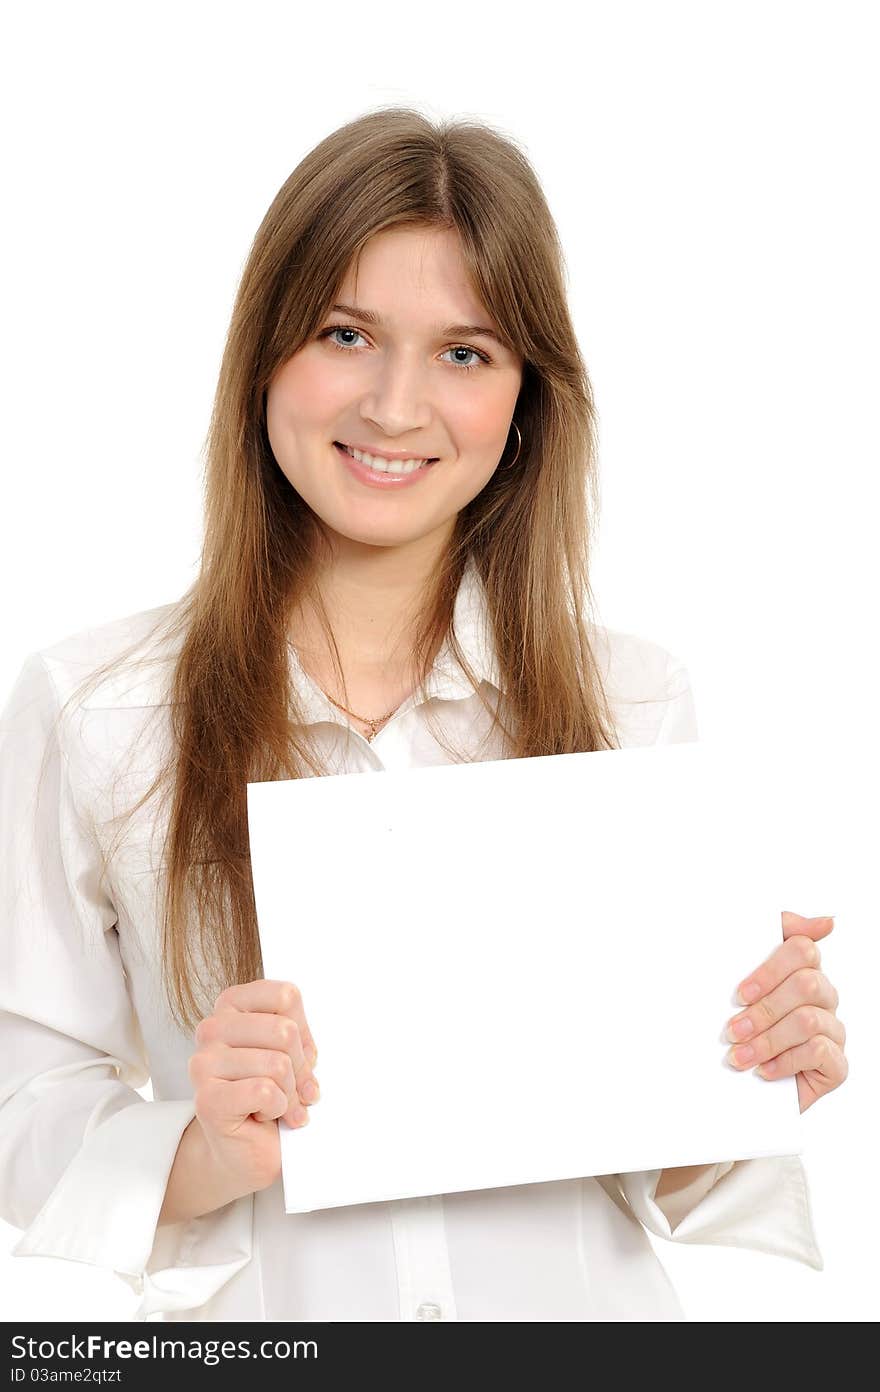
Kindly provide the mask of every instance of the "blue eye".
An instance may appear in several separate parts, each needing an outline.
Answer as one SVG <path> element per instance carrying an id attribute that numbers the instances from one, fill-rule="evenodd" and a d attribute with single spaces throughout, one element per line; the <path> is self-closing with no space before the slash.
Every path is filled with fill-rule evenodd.
<path id="1" fill-rule="evenodd" d="M 354 334 L 361 336 L 357 330 L 350 328 L 340 326 L 328 329 L 320 336 L 325 339 L 336 333 L 345 333 Z M 343 348 L 343 346 L 331 338 L 334 347 Z"/>
<path id="2" fill-rule="evenodd" d="M 465 345 L 456 345 L 444 352 L 466 352 L 472 354 L 486 364 L 489 360 L 487 357 L 476 350 Z M 476 364 L 463 364 L 459 362 L 457 365 L 463 367 L 466 371 Z"/>
<path id="3" fill-rule="evenodd" d="M 359 330 L 349 326 L 334 326 L 325 330 L 318 336 L 322 339 L 328 339 L 333 347 L 340 351 L 346 352 L 359 351 L 354 345 L 345 345 L 340 343 L 332 336 L 336 334 L 353 334 L 358 337 L 363 337 Z M 472 354 L 483 363 L 488 364 L 492 361 L 488 356 L 475 349 L 466 345 L 455 345 L 444 352 L 464 352 Z M 473 370 L 476 364 L 459 362 L 454 364 L 462 370 L 467 371 Z"/>

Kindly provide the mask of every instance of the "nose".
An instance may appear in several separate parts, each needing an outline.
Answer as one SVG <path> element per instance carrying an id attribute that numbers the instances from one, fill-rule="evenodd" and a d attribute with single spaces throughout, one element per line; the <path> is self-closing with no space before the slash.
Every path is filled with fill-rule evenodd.
<path id="1" fill-rule="evenodd" d="M 433 415 L 431 404 L 425 395 L 423 374 L 415 360 L 408 363 L 403 360 L 389 358 L 385 365 L 379 368 L 371 391 L 366 394 L 361 406 L 361 418 L 374 424 L 388 439 L 429 426 Z"/>

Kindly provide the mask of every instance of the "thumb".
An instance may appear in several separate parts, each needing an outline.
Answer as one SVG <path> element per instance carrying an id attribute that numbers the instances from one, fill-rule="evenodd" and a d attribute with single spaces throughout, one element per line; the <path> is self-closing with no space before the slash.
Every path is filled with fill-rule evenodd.
<path id="1" fill-rule="evenodd" d="M 807 936 L 814 940 L 818 940 L 828 935 L 834 929 L 834 916 L 825 916 L 809 918 L 790 911 L 782 911 L 782 930 L 784 939 L 796 935 Z"/>

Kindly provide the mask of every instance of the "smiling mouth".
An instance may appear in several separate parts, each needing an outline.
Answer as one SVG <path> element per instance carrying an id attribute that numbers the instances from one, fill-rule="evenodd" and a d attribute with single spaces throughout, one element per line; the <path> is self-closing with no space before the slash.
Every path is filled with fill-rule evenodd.
<path id="1" fill-rule="evenodd" d="M 439 462 L 439 457 L 432 457 L 416 463 L 414 458 L 406 461 L 388 460 L 381 456 L 375 456 L 371 454 L 367 457 L 363 457 L 365 453 L 337 440 L 333 446 L 367 469 L 394 477 L 407 476 L 411 473 L 432 467 L 434 463 Z"/>

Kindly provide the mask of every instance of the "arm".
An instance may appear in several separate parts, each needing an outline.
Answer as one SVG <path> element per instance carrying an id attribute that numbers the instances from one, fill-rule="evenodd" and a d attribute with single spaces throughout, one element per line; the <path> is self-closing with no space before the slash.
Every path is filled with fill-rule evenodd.
<path id="1" fill-rule="evenodd" d="M 708 1176 L 708 1172 L 714 1168 L 711 1164 L 662 1169 L 655 1193 L 657 1199 L 680 1192 L 702 1178 Z"/>
<path id="2" fill-rule="evenodd" d="M 740 1247 L 794 1259 L 820 1271 L 825 1266 L 817 1243 L 806 1173 L 799 1156 L 781 1156 L 720 1162 L 707 1167 L 692 1167 L 700 1172 L 691 1183 L 658 1199 L 656 1189 L 662 1170 L 636 1171 L 605 1177 L 623 1198 L 637 1219 L 655 1236 L 681 1243 L 712 1244 Z"/>
<path id="3" fill-rule="evenodd" d="M 641 1223 L 657 1236 L 674 1241 L 739 1246 L 790 1257 L 820 1270 L 824 1266 L 814 1230 L 806 1173 L 799 1156 L 752 1159 L 625 1173 L 607 1177 Z M 692 742 L 699 738 L 693 694 L 688 670 L 670 654 L 664 692 L 654 744 Z"/>
<path id="4" fill-rule="evenodd" d="M 181 1222 L 212 1212 L 244 1196 L 216 1166 L 215 1159 L 208 1146 L 198 1118 L 194 1116 L 183 1132 L 174 1158 L 158 1220 L 159 1226 Z"/>
<path id="5" fill-rule="evenodd" d="M 145 1297 L 136 1318 L 164 1309 L 197 1308 L 251 1258 L 251 1195 L 206 1216 L 158 1227 L 158 1220 L 181 1137 L 195 1116 L 193 1100 L 148 1101 L 137 1092 L 150 1074 L 120 955 L 114 906 L 99 885 L 100 855 L 79 813 L 68 773 L 64 735 L 56 726 L 59 704 L 48 666 L 38 654 L 27 658 L 0 717 L 0 891 L 3 914 L 3 971 L 0 975 L 0 1216 L 24 1232 L 12 1254 L 59 1257 L 108 1267 Z"/>
<path id="6" fill-rule="evenodd" d="M 667 1220 L 672 1235 L 685 1216 L 697 1206 L 724 1173 L 729 1173 L 734 1167 L 732 1163 L 721 1163 L 668 1168 L 661 1171 L 653 1195 L 653 1201 Z M 631 1194 L 636 1182 L 634 1176 L 629 1176 Z M 639 1196 L 645 1202 L 646 1193 Z"/>

